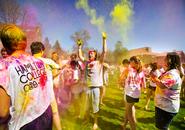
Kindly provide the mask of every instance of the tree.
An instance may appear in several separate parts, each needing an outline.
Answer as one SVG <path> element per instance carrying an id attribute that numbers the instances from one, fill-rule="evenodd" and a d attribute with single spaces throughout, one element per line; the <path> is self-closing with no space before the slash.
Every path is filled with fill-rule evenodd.
<path id="1" fill-rule="evenodd" d="M 20 20 L 21 24 L 21 26 L 25 27 L 34 26 L 38 25 L 37 14 L 35 9 L 33 9 L 35 8 L 29 5 L 27 5 L 23 7 L 22 12 L 22 16 Z"/>
<path id="2" fill-rule="evenodd" d="M 5 23 L 11 23 L 16 24 L 21 17 L 21 13 L 22 13 L 20 6 L 17 2 L 16 0 L 1 0 L 0 3 L 0 22 Z"/>
<path id="3" fill-rule="evenodd" d="M 113 51 L 108 49 L 105 57 L 105 62 L 112 64 L 116 63 L 115 62 L 114 52 Z"/>
<path id="4" fill-rule="evenodd" d="M 77 49 L 77 44 L 76 44 L 78 39 L 81 39 L 83 43 L 82 46 L 83 49 L 88 47 L 88 40 L 90 39 L 90 35 L 88 31 L 86 30 L 81 30 L 77 32 L 75 32 L 72 36 L 71 34 L 71 38 L 75 43 L 73 46 L 73 51 L 76 51 Z"/>
<path id="5" fill-rule="evenodd" d="M 52 48 L 53 51 L 57 52 L 59 56 L 63 55 L 64 54 L 64 50 L 62 49 L 58 40 L 57 40 Z"/>
<path id="6" fill-rule="evenodd" d="M 49 57 L 50 52 L 52 47 L 50 43 L 49 44 L 49 40 L 47 36 L 44 41 L 45 50 L 44 55 L 47 57 Z"/>
<path id="7" fill-rule="evenodd" d="M 128 49 L 124 47 L 123 46 L 122 42 L 120 41 L 118 41 L 115 45 L 115 50 L 113 52 L 114 58 L 114 62 L 118 64 L 120 64 L 124 58 L 127 58 Z"/>

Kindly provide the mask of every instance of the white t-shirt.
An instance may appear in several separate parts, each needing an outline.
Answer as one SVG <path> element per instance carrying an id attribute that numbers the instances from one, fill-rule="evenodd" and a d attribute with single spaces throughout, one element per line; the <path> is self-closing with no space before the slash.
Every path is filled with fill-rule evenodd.
<path id="1" fill-rule="evenodd" d="M 157 78 L 160 77 L 161 73 L 161 71 L 157 69 L 153 72 L 152 72 Z M 155 83 L 150 80 L 150 86 L 155 87 L 156 87 L 156 83 Z"/>
<path id="2" fill-rule="evenodd" d="M 40 57 L 37 59 L 41 59 L 44 63 L 47 69 L 52 71 L 52 69 L 60 69 L 60 67 L 56 62 L 51 59 L 47 58 Z"/>
<path id="3" fill-rule="evenodd" d="M 131 97 L 135 98 L 139 98 L 139 97 L 141 93 L 141 88 L 143 84 L 145 88 L 145 76 L 143 71 L 139 72 L 139 73 L 133 68 L 129 67 L 129 70 L 127 78 L 125 82 L 125 94 Z"/>
<path id="4" fill-rule="evenodd" d="M 86 75 L 87 83 L 88 87 L 99 87 L 103 86 L 103 64 L 102 64 L 98 61 L 90 61 L 92 62 L 87 62 L 86 67 Z"/>
<path id="5" fill-rule="evenodd" d="M 178 72 L 176 69 L 173 69 L 168 71 L 162 75 L 161 75 L 160 79 L 164 86 L 165 84 L 166 88 L 163 89 L 157 86 L 156 88 L 155 95 L 155 106 L 165 111 L 173 113 L 177 113 L 179 111 L 180 105 L 180 92 L 182 81 Z"/>
<path id="6" fill-rule="evenodd" d="M 0 61 L 0 84 L 5 90 L 10 97 L 11 98 L 11 102 L 10 111 L 11 119 L 9 122 L 9 130 L 18 130 L 23 126 L 31 122 L 35 119 L 42 115 L 46 110 L 50 104 L 54 97 L 53 96 L 53 90 L 51 86 L 52 84 L 52 78 L 49 74 L 48 76 L 45 69 L 44 63 L 40 60 L 28 55 L 20 55 L 19 57 L 15 57 L 11 56 L 2 61 Z"/>

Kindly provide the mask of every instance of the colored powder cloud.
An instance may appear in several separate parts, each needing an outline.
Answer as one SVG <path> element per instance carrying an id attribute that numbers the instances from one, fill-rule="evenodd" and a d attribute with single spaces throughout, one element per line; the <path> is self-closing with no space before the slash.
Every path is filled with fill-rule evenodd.
<path id="1" fill-rule="evenodd" d="M 124 41 L 128 41 L 128 34 L 130 30 L 132 25 L 132 21 L 131 19 L 133 15 L 133 7 L 130 1 L 128 0 L 121 0 L 121 2 L 116 4 L 113 9 L 110 13 L 111 19 L 112 17 L 112 22 L 113 26 L 118 27 L 115 29 L 117 29 L 120 34 L 121 34 Z"/>
<path id="2" fill-rule="evenodd" d="M 91 8 L 90 7 L 88 3 L 88 0 L 78 0 L 76 3 L 76 8 L 79 9 L 83 9 L 85 11 L 86 15 L 88 15 L 90 18 L 90 23 L 96 26 L 97 26 L 99 31 L 104 31 L 105 30 L 104 23 L 104 18 L 101 16 L 97 17 L 96 12 L 96 10 Z"/>

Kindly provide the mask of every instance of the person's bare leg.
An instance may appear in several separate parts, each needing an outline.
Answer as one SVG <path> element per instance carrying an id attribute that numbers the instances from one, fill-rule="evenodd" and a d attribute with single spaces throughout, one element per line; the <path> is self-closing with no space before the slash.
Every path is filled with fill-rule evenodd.
<path id="1" fill-rule="evenodd" d="M 126 102 L 125 105 L 125 115 L 124 119 L 125 117 L 123 125 L 123 130 L 126 130 L 126 127 L 128 123 L 128 106 Z"/>
<path id="2" fill-rule="evenodd" d="M 150 100 L 152 94 L 151 90 L 148 90 L 147 93 L 146 101 L 145 110 L 148 110 L 148 108 Z"/>
<path id="3" fill-rule="evenodd" d="M 104 84 L 100 89 L 100 104 L 103 105 L 103 99 L 105 95 L 106 86 L 105 88 Z"/>
<path id="4" fill-rule="evenodd" d="M 127 103 L 128 105 L 128 113 L 127 117 L 131 128 L 131 130 L 136 130 L 136 124 L 135 111 L 134 103 Z"/>

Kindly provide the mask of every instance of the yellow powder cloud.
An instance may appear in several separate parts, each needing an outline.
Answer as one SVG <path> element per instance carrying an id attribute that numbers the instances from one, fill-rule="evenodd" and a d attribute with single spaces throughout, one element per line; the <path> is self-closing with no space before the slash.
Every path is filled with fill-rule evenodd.
<path id="1" fill-rule="evenodd" d="M 111 18 L 112 18 L 112 22 L 113 26 L 116 26 L 120 34 L 123 38 L 125 42 L 126 41 L 128 40 L 128 33 L 132 25 L 132 21 L 131 19 L 133 15 L 133 11 L 131 3 L 129 0 L 122 0 L 120 3 L 116 4 L 110 14 Z"/>
<path id="2" fill-rule="evenodd" d="M 88 15 L 90 18 L 90 23 L 96 26 L 97 26 L 99 31 L 104 31 L 104 18 L 101 16 L 97 17 L 96 12 L 96 10 L 91 8 L 90 7 L 88 4 L 88 0 L 78 0 L 76 4 L 76 8 L 79 9 L 83 9 L 85 11 L 86 15 Z"/>

